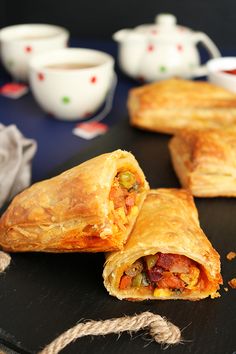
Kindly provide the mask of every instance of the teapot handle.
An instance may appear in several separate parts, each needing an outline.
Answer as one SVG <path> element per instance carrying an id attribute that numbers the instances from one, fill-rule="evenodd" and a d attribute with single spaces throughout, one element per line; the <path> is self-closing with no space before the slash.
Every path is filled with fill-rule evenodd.
<path id="1" fill-rule="evenodd" d="M 209 54 L 210 58 L 216 58 L 221 56 L 221 53 L 213 42 L 205 33 L 201 32 L 197 32 L 193 34 L 193 35 L 195 43 L 202 43 L 203 45 L 207 50 Z M 205 64 L 198 66 L 193 72 L 194 77 L 205 76 L 207 75 L 207 69 Z"/>

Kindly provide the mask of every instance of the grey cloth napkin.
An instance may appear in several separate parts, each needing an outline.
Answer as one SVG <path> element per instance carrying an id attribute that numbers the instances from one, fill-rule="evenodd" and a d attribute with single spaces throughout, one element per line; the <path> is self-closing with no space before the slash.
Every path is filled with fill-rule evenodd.
<path id="1" fill-rule="evenodd" d="M 37 149 L 37 144 L 33 139 L 29 139 L 25 138 L 15 125 L 4 126 L 0 123 L 0 207 L 2 207 L 5 202 L 27 187 L 28 187 L 31 181 L 31 161 L 35 154 Z"/>

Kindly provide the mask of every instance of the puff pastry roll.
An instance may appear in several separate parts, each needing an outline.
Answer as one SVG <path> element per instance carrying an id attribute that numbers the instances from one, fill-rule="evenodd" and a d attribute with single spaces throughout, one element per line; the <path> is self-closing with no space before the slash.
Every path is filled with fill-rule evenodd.
<path id="1" fill-rule="evenodd" d="M 219 196 L 236 197 L 236 191 L 236 132 L 227 130 L 222 131 L 216 130 L 208 131 L 183 131 L 172 138 L 169 144 L 174 169 L 183 187 L 189 189 L 194 196 L 203 197 L 215 197 Z"/>
<path id="2" fill-rule="evenodd" d="M 133 155 L 125 151 L 118 150 L 111 153 L 104 154 L 87 161 L 53 178 L 35 184 L 15 197 L 7 210 L 0 219 L 0 244 L 3 249 L 9 251 L 42 251 L 53 252 L 84 251 L 93 252 L 113 250 L 122 248 L 132 228 L 149 187 L 144 175 Z"/>
<path id="3" fill-rule="evenodd" d="M 179 299 L 198 300 L 209 296 L 213 298 L 219 296 L 217 291 L 222 281 L 220 270 L 220 258 L 200 227 L 198 219 L 198 214 L 191 195 L 188 191 L 175 189 L 152 190 L 148 193 L 131 234 L 123 250 L 110 253 L 106 261 L 103 274 L 105 286 L 110 294 L 120 299 L 134 300 L 157 299 Z"/>
<path id="4" fill-rule="evenodd" d="M 146 85 L 130 90 L 128 98 L 128 107 L 131 124 L 137 127 L 157 132 L 168 133 L 173 134 L 184 128 L 201 129 L 213 128 L 220 129 L 230 126 L 236 127 L 236 95 L 224 89 L 207 82 L 199 81 L 193 81 L 178 79 L 171 79 Z"/>

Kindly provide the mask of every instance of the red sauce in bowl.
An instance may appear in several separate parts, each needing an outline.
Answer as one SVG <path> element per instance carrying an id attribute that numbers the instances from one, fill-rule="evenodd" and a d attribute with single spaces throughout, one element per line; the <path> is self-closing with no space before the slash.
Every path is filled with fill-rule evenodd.
<path id="1" fill-rule="evenodd" d="M 232 75 L 236 75 L 236 68 L 234 69 L 226 70 L 222 70 L 223 73 L 231 74 Z"/>

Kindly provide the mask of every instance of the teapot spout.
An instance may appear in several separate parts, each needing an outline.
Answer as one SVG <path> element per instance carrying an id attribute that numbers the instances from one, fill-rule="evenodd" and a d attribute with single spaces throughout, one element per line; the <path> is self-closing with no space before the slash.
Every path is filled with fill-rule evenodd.
<path id="1" fill-rule="evenodd" d="M 122 42 L 122 41 L 126 40 L 129 34 L 130 30 L 126 29 L 121 29 L 123 30 L 120 30 L 114 33 L 112 37 L 113 39 L 114 40 L 118 42 Z"/>
<path id="2" fill-rule="evenodd" d="M 123 29 L 114 33 L 112 37 L 115 41 L 120 42 L 138 40 L 143 40 L 143 35 L 134 31 L 135 30 L 129 29 Z"/>

